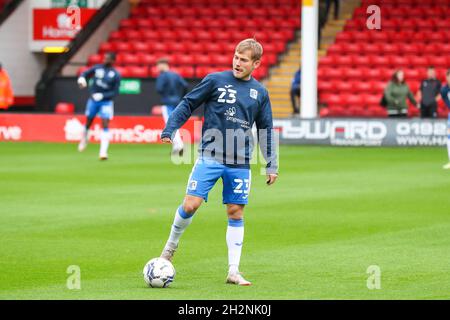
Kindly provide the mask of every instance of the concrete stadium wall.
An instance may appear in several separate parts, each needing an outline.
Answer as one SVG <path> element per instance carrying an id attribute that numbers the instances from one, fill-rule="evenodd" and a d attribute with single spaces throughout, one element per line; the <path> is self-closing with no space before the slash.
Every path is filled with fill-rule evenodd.
<path id="1" fill-rule="evenodd" d="M 29 10 L 31 0 L 27 0 L 22 2 L 19 6 L 7 20 L 0 26 L 0 60 L 10 76 L 15 96 L 34 96 L 35 86 L 46 66 L 47 61 L 45 55 L 41 53 L 31 53 L 29 47 L 29 34 L 31 29 L 30 8 Z"/>

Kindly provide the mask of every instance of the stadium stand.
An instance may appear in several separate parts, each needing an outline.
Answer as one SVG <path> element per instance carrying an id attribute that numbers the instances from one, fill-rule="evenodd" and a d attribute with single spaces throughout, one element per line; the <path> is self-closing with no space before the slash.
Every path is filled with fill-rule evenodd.
<path id="1" fill-rule="evenodd" d="M 231 0 L 221 0 L 212 2 L 208 0 L 142 0 L 131 12 L 129 18 L 122 20 L 118 29 L 110 34 L 108 41 L 101 44 L 97 53 L 89 57 L 87 66 L 80 68 L 79 73 L 94 64 L 101 62 L 104 53 L 110 51 L 116 52 L 118 69 L 124 77 L 157 77 L 157 72 L 153 64 L 158 58 L 164 56 L 169 58 L 173 70 L 177 71 L 185 78 L 201 78 L 211 72 L 223 70 L 230 68 L 231 56 L 237 42 L 246 38 L 255 37 L 263 44 L 265 52 L 263 57 L 264 63 L 254 74 L 255 78 L 262 79 L 268 75 L 269 68 L 277 63 L 279 55 L 285 51 L 288 43 L 295 39 L 295 33 L 300 27 L 300 2 L 295 0 L 249 0 L 244 4 Z"/>
<path id="2" fill-rule="evenodd" d="M 450 21 L 447 16 L 450 9 L 450 0 L 363 0 L 360 7 L 355 8 L 352 19 L 347 21 L 343 31 L 337 35 L 335 42 L 328 48 L 326 56 L 319 60 L 318 80 L 319 102 L 327 106 L 319 111 L 321 117 L 387 117 L 387 112 L 380 104 L 383 91 L 394 71 L 400 68 L 405 71 L 407 83 L 415 95 L 422 80 L 426 78 L 426 67 L 430 65 L 435 66 L 439 81 L 445 81 L 445 70 L 450 67 L 450 32 Z M 366 25 L 368 15 L 366 11 L 369 5 L 378 5 L 381 9 L 381 30 L 369 30 Z M 438 107 L 438 116 L 442 118 L 447 117 L 448 110 L 441 100 Z M 409 103 L 408 117 L 418 116 L 418 109 Z"/>

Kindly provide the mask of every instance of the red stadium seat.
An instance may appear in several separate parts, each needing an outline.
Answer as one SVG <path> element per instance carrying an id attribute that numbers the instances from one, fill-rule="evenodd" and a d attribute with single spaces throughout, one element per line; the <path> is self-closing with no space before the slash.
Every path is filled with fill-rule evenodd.
<path id="1" fill-rule="evenodd" d="M 398 56 L 392 56 L 391 58 L 390 56 L 391 63 L 391 67 L 398 68 L 405 68 L 410 65 L 410 59 L 406 57 Z"/>
<path id="2" fill-rule="evenodd" d="M 350 68 L 347 68 L 343 69 L 343 77 L 345 77 L 347 79 L 361 79 L 363 76 L 363 72 L 361 69 L 349 67 Z"/>
<path id="3" fill-rule="evenodd" d="M 196 67 L 195 72 L 196 77 L 199 78 L 204 78 L 209 72 L 209 68 L 205 66 L 198 66 L 200 67 Z"/>
<path id="4" fill-rule="evenodd" d="M 173 42 L 177 40 L 177 33 L 173 31 L 169 30 L 160 30 L 159 33 L 159 39 L 160 39 L 165 42 L 170 43 L 168 42 Z"/>
<path id="5" fill-rule="evenodd" d="M 176 53 L 186 53 L 187 51 L 187 47 L 185 43 L 183 42 L 172 41 L 167 43 L 167 49 L 169 52 Z"/>
<path id="6" fill-rule="evenodd" d="M 367 110 L 370 117 L 382 118 L 386 118 L 388 117 L 388 113 L 386 109 L 380 106 L 376 107 L 369 107 Z"/>
<path id="7" fill-rule="evenodd" d="M 419 117 L 420 115 L 420 110 L 416 107 L 413 106 L 409 106 L 408 109 L 407 113 L 409 118 L 415 117 Z"/>
<path id="8" fill-rule="evenodd" d="M 396 55 L 400 55 L 401 53 L 401 46 L 400 46 L 397 44 L 384 44 L 381 49 L 378 53 L 387 56 Z"/>
<path id="9" fill-rule="evenodd" d="M 323 108 L 321 108 L 319 112 L 319 116 L 322 118 L 330 117 L 330 113 L 329 108 L 325 107 Z"/>
<path id="10" fill-rule="evenodd" d="M 347 101 L 346 99 L 347 106 L 355 107 L 363 109 L 365 105 L 364 97 L 363 95 L 355 94 L 351 94 L 347 96 Z"/>
<path id="11" fill-rule="evenodd" d="M 325 56 L 321 58 L 320 57 L 319 64 L 322 67 L 329 67 L 331 68 L 336 66 L 336 57 L 334 56 Z"/>
<path id="12" fill-rule="evenodd" d="M 387 82 L 383 81 L 371 81 L 371 84 L 372 92 L 376 92 L 381 93 L 384 91 L 386 86 L 387 86 Z"/>
<path id="13" fill-rule="evenodd" d="M 353 60 L 351 56 L 339 56 L 335 57 L 335 62 L 337 67 L 349 67 L 353 65 Z"/>
<path id="14" fill-rule="evenodd" d="M 95 55 L 91 55 L 88 59 L 88 65 L 90 65 L 101 64 L 103 61 L 103 55 L 101 54 L 93 54 Z"/>
<path id="15" fill-rule="evenodd" d="M 159 36 L 160 36 L 159 32 L 158 32 L 154 30 L 139 30 L 140 36 L 142 40 L 152 41 L 156 41 L 160 40 Z"/>
<path id="16" fill-rule="evenodd" d="M 59 104 L 58 102 L 55 108 L 55 113 L 60 114 L 73 114 L 75 111 L 75 106 L 73 103 L 61 102 Z"/>
<path id="17" fill-rule="evenodd" d="M 389 57 L 381 56 L 372 56 L 371 59 L 371 64 L 375 66 L 376 67 L 380 68 L 387 67 L 390 65 L 390 59 Z"/>
<path id="18" fill-rule="evenodd" d="M 126 53 L 121 53 L 117 55 L 116 59 L 117 63 L 121 64 L 122 65 L 139 64 L 139 59 L 137 55 L 136 54 Z"/>
<path id="19" fill-rule="evenodd" d="M 132 19 L 124 19 L 120 21 L 119 26 L 120 29 L 126 29 L 128 28 L 133 29 L 137 27 L 137 23 L 135 22 L 138 20 Z"/>
<path id="20" fill-rule="evenodd" d="M 221 53 L 223 52 L 223 48 L 222 44 L 212 42 L 214 43 L 206 43 L 204 44 L 205 52 L 209 53 L 210 54 L 216 54 Z"/>
<path id="21" fill-rule="evenodd" d="M 136 77 L 143 78 L 148 77 L 149 73 L 148 67 L 134 66 L 127 66 L 127 73 L 128 73 L 130 77 Z"/>
<path id="22" fill-rule="evenodd" d="M 108 41 L 119 41 L 125 39 L 124 34 L 122 31 L 114 31 L 112 32 L 111 32 L 108 39 L 110 40 Z"/>
<path id="23" fill-rule="evenodd" d="M 103 53 L 115 51 L 115 45 L 114 47 L 113 43 L 107 42 L 102 42 L 99 48 L 99 53 Z"/>
<path id="24" fill-rule="evenodd" d="M 137 58 L 138 58 L 139 64 L 144 65 L 154 65 L 156 62 L 156 58 L 154 55 L 140 52 L 136 54 Z"/>
<path id="25" fill-rule="evenodd" d="M 357 55 L 353 57 L 353 65 L 355 65 L 357 67 L 364 67 L 369 66 L 371 62 L 370 57 L 370 56 L 361 55 Z"/>
<path id="26" fill-rule="evenodd" d="M 411 57 L 410 64 L 416 68 L 424 68 L 428 66 L 429 64 L 428 58 L 426 57 L 421 56 L 417 56 L 415 57 Z"/>
<path id="27" fill-rule="evenodd" d="M 327 55 L 331 56 L 344 54 L 346 53 L 344 47 L 345 49 L 345 44 L 341 43 L 334 43 L 336 44 L 333 44 L 329 47 L 328 47 L 327 51 Z"/>
<path id="28" fill-rule="evenodd" d="M 336 80 L 332 82 L 335 89 L 336 90 L 339 92 L 344 93 L 349 93 L 353 92 L 354 88 L 352 87 L 352 83 L 349 81 L 340 81 Z"/>
<path id="29" fill-rule="evenodd" d="M 115 51 L 120 52 L 127 52 L 131 51 L 131 44 L 128 42 L 116 42 L 114 43 L 115 49 Z"/>
<path id="30" fill-rule="evenodd" d="M 381 99 L 383 95 L 383 90 L 382 90 L 377 94 L 369 94 L 365 96 L 365 105 L 369 108 L 374 106 L 379 107 L 380 105 Z"/>
<path id="31" fill-rule="evenodd" d="M 194 78 L 195 74 L 194 68 L 190 66 L 183 66 L 178 68 L 178 71 L 181 76 L 185 78 Z"/>
<path id="32" fill-rule="evenodd" d="M 345 43 L 349 42 L 353 40 L 353 36 L 351 32 L 349 32 L 345 31 L 345 32 L 338 33 L 336 37 L 336 43 Z"/>
<path id="33" fill-rule="evenodd" d="M 348 109 L 345 108 L 341 106 L 332 106 L 328 108 L 329 112 L 329 117 L 346 117 L 350 115 Z"/>
<path id="34" fill-rule="evenodd" d="M 214 55 L 213 57 L 212 55 L 211 63 L 215 65 L 232 65 L 232 56 L 230 55 Z"/>
<path id="35" fill-rule="evenodd" d="M 356 93 L 357 92 L 363 93 L 365 92 L 369 92 L 372 90 L 372 86 L 370 82 L 367 82 L 360 79 L 361 80 L 356 80 L 349 82 L 349 83 Z"/>
<path id="36" fill-rule="evenodd" d="M 167 43 L 157 42 L 153 44 L 155 45 L 154 46 L 153 51 L 157 53 L 167 53 L 169 52 Z"/>
<path id="37" fill-rule="evenodd" d="M 366 117 L 368 114 L 369 113 L 365 111 L 363 107 L 357 106 L 350 106 L 348 109 L 348 116 L 351 117 Z"/>
<path id="38" fill-rule="evenodd" d="M 332 82 L 327 80 L 323 80 L 318 82 L 318 86 L 319 96 L 324 92 L 334 92 L 335 90 L 334 82 Z"/>
<path id="39" fill-rule="evenodd" d="M 277 56 L 278 55 L 274 54 L 265 53 L 262 58 L 262 62 L 263 64 L 274 65 L 277 63 Z"/>
<path id="40" fill-rule="evenodd" d="M 191 65 L 196 63 L 195 59 L 197 55 L 193 55 L 182 53 L 177 53 L 173 55 L 173 64 L 184 66 L 185 65 Z"/>
<path id="41" fill-rule="evenodd" d="M 353 35 L 353 41 L 355 41 L 359 43 L 368 43 L 370 42 L 370 38 L 371 34 L 368 32 L 363 31 L 361 32 L 355 32 Z"/>
<path id="42" fill-rule="evenodd" d="M 212 61 L 211 56 L 204 54 L 194 55 L 192 62 L 193 63 L 197 65 L 208 65 L 212 64 Z"/>

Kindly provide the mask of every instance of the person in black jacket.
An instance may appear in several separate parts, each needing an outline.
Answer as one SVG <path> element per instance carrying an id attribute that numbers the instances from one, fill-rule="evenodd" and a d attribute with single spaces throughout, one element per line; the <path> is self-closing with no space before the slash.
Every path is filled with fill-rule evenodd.
<path id="1" fill-rule="evenodd" d="M 424 79 L 421 83 L 419 91 L 417 93 L 417 101 L 420 101 L 421 118 L 437 118 L 437 104 L 440 98 L 441 85 L 440 81 L 436 79 L 436 74 L 435 70 L 433 66 L 429 66 L 427 69 L 427 79 Z"/>

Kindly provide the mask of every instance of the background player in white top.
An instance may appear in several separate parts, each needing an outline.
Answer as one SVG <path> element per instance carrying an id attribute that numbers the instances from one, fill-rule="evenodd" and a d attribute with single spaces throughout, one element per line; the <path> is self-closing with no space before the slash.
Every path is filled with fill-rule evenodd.
<path id="1" fill-rule="evenodd" d="M 108 150 L 110 137 L 109 134 L 109 123 L 112 119 L 114 114 L 113 98 L 118 95 L 121 77 L 117 70 L 112 67 L 115 60 L 115 53 L 106 53 L 103 64 L 96 65 L 82 73 L 78 79 L 78 83 L 81 89 L 88 86 L 88 80 L 92 77 L 92 82 L 89 86 L 90 97 L 87 102 L 85 115 L 86 119 L 85 131 L 78 147 L 79 151 L 84 151 L 87 146 L 89 129 L 92 124 L 94 119 L 98 114 L 102 120 L 103 130 L 101 136 L 101 140 L 99 158 L 105 161 L 108 157 Z"/>

